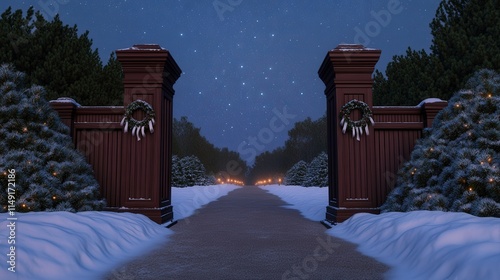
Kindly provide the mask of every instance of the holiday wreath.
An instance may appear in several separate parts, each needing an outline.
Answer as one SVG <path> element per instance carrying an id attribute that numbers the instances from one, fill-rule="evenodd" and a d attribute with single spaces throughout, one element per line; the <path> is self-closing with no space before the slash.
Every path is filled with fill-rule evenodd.
<path id="1" fill-rule="evenodd" d="M 347 130 L 352 130 L 352 136 L 357 138 L 358 141 L 360 141 L 360 135 L 362 135 L 364 130 L 367 135 L 369 135 L 368 123 L 374 124 L 373 115 L 368 105 L 364 102 L 353 99 L 345 104 L 341 109 L 339 116 L 340 120 L 340 125 L 342 128 L 342 132 L 345 134 Z M 362 113 L 362 119 L 354 121 L 350 119 L 350 115 L 353 110 L 360 110 Z"/>
<path id="2" fill-rule="evenodd" d="M 125 125 L 124 129 L 124 133 L 127 133 L 129 128 L 132 128 L 132 135 L 136 135 L 139 142 L 141 140 L 140 133 L 145 138 L 145 127 L 148 126 L 150 133 L 154 132 L 153 126 L 155 122 L 154 118 L 155 116 L 155 112 L 150 104 L 142 100 L 135 100 L 127 106 L 124 116 L 121 122 L 121 126 Z M 136 120 L 132 115 L 136 110 L 141 110 L 145 112 L 145 117 L 141 120 Z"/>

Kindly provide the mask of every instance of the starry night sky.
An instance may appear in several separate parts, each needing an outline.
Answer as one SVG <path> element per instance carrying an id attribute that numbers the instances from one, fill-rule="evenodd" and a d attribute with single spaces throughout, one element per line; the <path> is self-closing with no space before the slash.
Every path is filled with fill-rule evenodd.
<path id="1" fill-rule="evenodd" d="M 201 131 L 202 135 L 217 146 L 241 151 L 249 137 L 259 138 L 259 132 L 270 127 L 270 122 L 278 112 L 294 116 L 283 131 L 273 133 L 274 139 L 259 143 L 259 152 L 282 146 L 287 138 L 287 132 L 295 122 L 310 117 L 314 120 L 326 113 L 326 106 L 323 83 L 318 77 L 317 72 L 327 52 L 342 43 L 360 43 L 368 47 L 382 49 L 382 56 L 376 68 L 383 71 L 393 55 L 404 54 L 409 45 L 414 49 L 429 48 L 432 39 L 429 26 L 440 1 L 399 0 L 271 0 L 186 0 L 114 1 L 38 0 L 34 1 L 1 1 L 0 6 L 2 12 L 10 5 L 15 9 L 21 8 L 25 11 L 31 4 L 50 20 L 57 12 L 65 24 L 77 25 L 81 32 L 89 30 L 95 48 L 99 50 L 102 60 L 106 63 L 112 51 L 142 43 L 156 43 L 169 50 L 183 71 L 182 75 L 175 85 L 174 117 L 187 116 Z"/>

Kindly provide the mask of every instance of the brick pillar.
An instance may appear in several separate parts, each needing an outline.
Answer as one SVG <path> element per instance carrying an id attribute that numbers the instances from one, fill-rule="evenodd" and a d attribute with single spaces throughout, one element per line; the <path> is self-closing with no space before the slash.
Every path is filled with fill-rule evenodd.
<path id="1" fill-rule="evenodd" d="M 366 103 L 371 109 L 373 104 L 372 91 L 373 80 L 372 75 L 375 66 L 381 54 L 381 50 L 368 49 L 360 45 L 340 45 L 328 52 L 318 72 L 320 77 L 326 85 L 325 93 L 327 101 L 329 175 L 329 206 L 327 207 L 326 220 L 330 222 L 341 222 L 360 212 L 379 213 L 375 200 L 376 191 L 375 186 L 376 179 L 374 155 L 375 143 L 373 126 L 369 125 L 369 136 L 363 134 L 358 142 L 350 133 L 343 134 L 339 114 L 342 106 L 351 100 L 356 99 Z M 350 114 L 353 120 L 359 120 L 362 114 L 356 110 Z"/>
<path id="2" fill-rule="evenodd" d="M 124 106 L 126 107 L 132 102 L 140 99 L 150 104 L 155 112 L 154 133 L 148 133 L 139 141 L 129 132 L 123 136 L 123 152 L 124 159 L 121 164 L 122 183 L 121 200 L 121 207 L 124 211 L 144 214 L 157 223 L 163 223 L 173 220 L 171 201 L 171 160 L 172 152 L 171 148 L 172 142 L 172 104 L 174 92 L 173 85 L 180 76 L 181 70 L 169 52 L 158 45 L 135 45 L 130 48 L 117 51 L 117 58 L 121 64 L 124 74 Z M 143 112 L 139 111 L 133 114 L 136 119 L 143 119 Z"/>

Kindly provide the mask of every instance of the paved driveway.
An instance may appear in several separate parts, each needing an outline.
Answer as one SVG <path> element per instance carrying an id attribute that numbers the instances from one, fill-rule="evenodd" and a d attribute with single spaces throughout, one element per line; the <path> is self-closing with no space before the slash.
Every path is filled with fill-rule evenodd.
<path id="1" fill-rule="evenodd" d="M 280 207 L 287 204 L 279 198 L 256 187 L 248 186 L 234 191 L 201 209 L 194 215 L 171 228 L 175 233 L 165 245 L 113 271 L 106 279 L 284 279 L 302 280 L 307 279 L 383 279 L 388 267 L 356 251 L 356 246 L 325 234 L 326 228 L 318 222 L 313 222 L 302 217 L 298 211 Z"/>

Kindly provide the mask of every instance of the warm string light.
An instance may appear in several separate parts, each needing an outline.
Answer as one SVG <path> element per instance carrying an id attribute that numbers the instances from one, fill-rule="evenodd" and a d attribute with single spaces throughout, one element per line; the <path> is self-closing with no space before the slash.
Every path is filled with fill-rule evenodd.
<path id="1" fill-rule="evenodd" d="M 25 127 L 21 130 L 26 133 L 28 130 L 28 129 L 29 128 Z"/>

